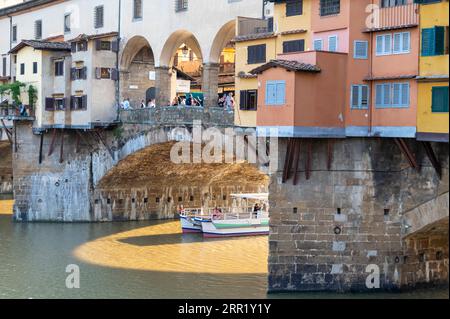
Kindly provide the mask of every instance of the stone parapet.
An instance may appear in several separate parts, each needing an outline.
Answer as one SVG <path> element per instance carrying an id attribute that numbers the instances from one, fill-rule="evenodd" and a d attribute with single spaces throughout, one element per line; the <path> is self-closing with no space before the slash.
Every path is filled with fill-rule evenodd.
<path id="1" fill-rule="evenodd" d="M 234 113 L 225 111 L 223 108 L 215 107 L 210 107 L 207 111 L 202 107 L 174 107 L 161 107 L 141 109 L 131 110 L 121 110 L 120 115 L 121 122 L 125 124 L 141 124 L 167 126 L 192 125 L 194 121 L 201 121 L 203 125 L 214 126 L 234 126 Z"/>

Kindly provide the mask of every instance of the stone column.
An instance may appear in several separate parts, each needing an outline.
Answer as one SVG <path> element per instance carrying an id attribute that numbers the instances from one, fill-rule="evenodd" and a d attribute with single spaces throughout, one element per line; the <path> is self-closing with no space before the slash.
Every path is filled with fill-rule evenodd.
<path id="1" fill-rule="evenodd" d="M 166 66 L 155 67 L 156 79 L 155 78 L 156 97 L 156 106 L 165 106 L 169 104 L 171 100 L 171 77 L 170 68 Z"/>
<path id="2" fill-rule="evenodd" d="M 203 66 L 203 75 L 202 90 L 204 93 L 205 100 L 204 103 L 205 109 L 212 107 L 217 106 L 218 101 L 218 81 L 220 64 L 216 63 L 204 63 Z"/>

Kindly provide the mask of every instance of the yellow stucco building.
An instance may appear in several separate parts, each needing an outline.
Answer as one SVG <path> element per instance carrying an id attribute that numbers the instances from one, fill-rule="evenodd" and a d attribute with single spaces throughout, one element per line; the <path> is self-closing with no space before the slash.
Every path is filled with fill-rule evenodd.
<path id="1" fill-rule="evenodd" d="M 449 141 L 449 109 L 448 105 L 449 97 L 449 8 L 449 1 L 436 1 L 418 0 L 420 3 L 420 21 L 421 37 L 420 72 L 418 79 L 418 118 L 417 139 L 424 141 Z"/>
<path id="2" fill-rule="evenodd" d="M 313 0 L 293 1 L 276 1 L 272 0 L 274 3 L 274 13 L 273 18 L 264 20 L 260 19 L 239 18 L 237 36 L 235 40 L 236 46 L 236 94 L 235 125 L 245 127 L 256 127 L 256 122 L 257 98 L 258 82 L 256 76 L 249 74 L 249 71 L 273 59 L 276 59 L 279 54 L 306 51 L 311 49 L 311 4 Z"/>

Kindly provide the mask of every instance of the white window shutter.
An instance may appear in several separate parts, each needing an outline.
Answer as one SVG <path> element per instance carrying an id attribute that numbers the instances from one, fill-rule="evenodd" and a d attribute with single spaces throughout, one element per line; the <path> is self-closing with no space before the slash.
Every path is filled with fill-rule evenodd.
<path id="1" fill-rule="evenodd" d="M 394 39 L 393 44 L 394 42 L 393 49 L 393 53 L 401 53 L 402 51 L 402 34 L 400 33 L 395 33 L 394 35 Z"/>
<path id="2" fill-rule="evenodd" d="M 337 52 L 338 50 L 338 37 L 336 36 L 330 36 L 328 40 L 329 40 L 328 49 L 328 51 L 333 52 Z"/>
<path id="3" fill-rule="evenodd" d="M 410 32 L 405 32 L 403 33 L 402 34 L 402 51 L 405 52 L 409 52 L 410 50 Z"/>
<path id="4" fill-rule="evenodd" d="M 410 88 L 409 83 L 405 83 L 401 84 L 402 89 L 401 90 L 401 104 L 404 106 L 409 106 L 410 100 Z"/>
<path id="5" fill-rule="evenodd" d="M 392 53 L 392 36 L 389 34 L 385 35 L 384 36 L 384 54 L 388 54 Z"/>

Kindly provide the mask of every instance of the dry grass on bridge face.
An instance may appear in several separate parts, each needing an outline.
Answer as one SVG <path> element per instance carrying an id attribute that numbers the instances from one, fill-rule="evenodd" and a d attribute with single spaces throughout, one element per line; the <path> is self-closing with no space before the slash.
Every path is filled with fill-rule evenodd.
<path id="1" fill-rule="evenodd" d="M 180 185 L 205 186 L 232 185 L 243 184 L 264 185 L 268 185 L 268 176 L 262 173 L 254 166 L 247 163 L 231 164 L 175 164 L 170 159 L 170 151 L 174 143 L 165 143 L 152 146 L 129 156 L 112 169 L 102 180 L 99 185 L 101 189 L 124 188 L 142 187 L 147 185 L 158 186 L 176 186 Z"/>

